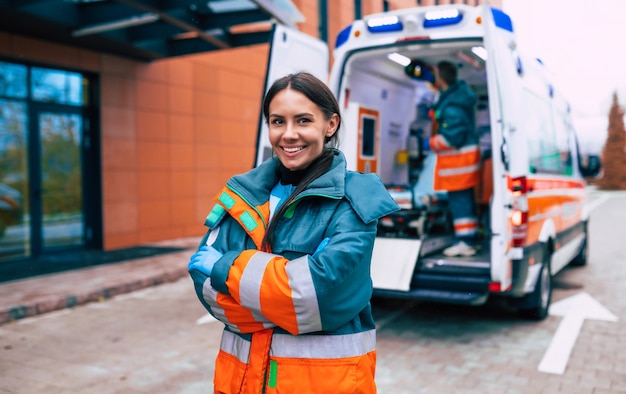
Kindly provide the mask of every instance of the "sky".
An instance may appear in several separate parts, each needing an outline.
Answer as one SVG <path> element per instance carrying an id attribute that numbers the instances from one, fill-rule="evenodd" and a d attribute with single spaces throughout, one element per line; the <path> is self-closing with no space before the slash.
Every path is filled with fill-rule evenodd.
<path id="1" fill-rule="evenodd" d="M 626 52 L 624 42 L 624 18 L 626 14 L 626 1 L 622 0 L 502 0 L 502 10 L 511 16 L 520 51 L 540 59 L 554 76 L 556 86 L 560 88 L 571 103 L 575 122 L 581 144 L 594 151 L 600 151 L 604 142 L 613 92 L 617 92 L 621 106 L 626 105 Z"/>

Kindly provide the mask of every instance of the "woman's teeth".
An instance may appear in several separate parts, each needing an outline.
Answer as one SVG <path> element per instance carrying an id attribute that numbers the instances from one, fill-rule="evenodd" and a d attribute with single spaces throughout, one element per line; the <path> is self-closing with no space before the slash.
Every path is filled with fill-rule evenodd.
<path id="1" fill-rule="evenodd" d="M 287 148 L 286 149 L 286 146 L 283 150 L 289 153 L 293 153 L 301 150 L 305 148 L 301 147 Z"/>

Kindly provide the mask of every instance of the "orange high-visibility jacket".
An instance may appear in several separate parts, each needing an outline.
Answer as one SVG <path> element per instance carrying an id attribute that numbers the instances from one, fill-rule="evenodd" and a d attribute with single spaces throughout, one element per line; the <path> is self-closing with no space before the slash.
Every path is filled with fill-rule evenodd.
<path id="1" fill-rule="evenodd" d="M 442 93 L 435 107 L 433 123 L 436 129 L 429 141 L 430 148 L 437 154 L 434 177 L 434 190 L 456 191 L 471 188 L 478 184 L 480 179 L 480 152 L 475 127 L 475 110 L 476 96 L 464 81 L 458 81 Z"/>
<path id="2" fill-rule="evenodd" d="M 281 221 L 277 227 L 272 252 L 259 251 L 269 217 L 268 199 L 273 186 L 278 182 L 277 159 L 273 158 L 245 174 L 232 177 L 216 198 L 217 203 L 207 218 L 208 231 L 201 245 L 209 244 L 223 254 L 208 277 L 195 270 L 190 271 L 200 300 L 213 316 L 226 325 L 215 366 L 214 393 L 375 393 L 375 327 L 369 302 L 372 292 L 370 263 L 378 218 L 397 210 L 397 206 L 388 194 L 377 175 L 347 172 L 344 155 L 336 150 L 333 163 L 329 171 L 311 183 L 290 206 L 283 217 L 272 219 Z"/>

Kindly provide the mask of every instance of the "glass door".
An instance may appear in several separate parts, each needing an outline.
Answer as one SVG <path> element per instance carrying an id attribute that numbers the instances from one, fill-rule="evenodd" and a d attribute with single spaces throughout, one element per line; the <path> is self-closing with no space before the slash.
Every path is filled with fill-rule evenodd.
<path id="1" fill-rule="evenodd" d="M 0 281 L 10 277 L 22 277 L 55 271 L 54 263 L 41 257 L 49 252 L 66 251 L 74 249 L 98 249 L 102 247 L 101 216 L 100 149 L 97 125 L 97 109 L 94 88 L 95 76 L 82 73 L 0 61 Z"/>
<path id="2" fill-rule="evenodd" d="M 30 179 L 28 170 L 30 161 L 28 105 L 26 100 L 28 96 L 27 79 L 28 68 L 23 65 L 0 62 L 0 262 L 27 257 L 31 255 L 30 207 L 29 188 Z"/>
<path id="3" fill-rule="evenodd" d="M 81 152 L 83 119 L 80 113 L 56 112 L 45 110 L 37 111 L 37 133 L 39 149 L 39 170 L 34 172 L 38 178 L 38 185 L 34 184 L 34 195 L 36 199 L 37 221 L 35 228 L 40 229 L 42 234 L 37 234 L 42 252 L 73 246 L 84 246 L 85 232 L 83 205 L 82 180 L 83 176 Z"/>

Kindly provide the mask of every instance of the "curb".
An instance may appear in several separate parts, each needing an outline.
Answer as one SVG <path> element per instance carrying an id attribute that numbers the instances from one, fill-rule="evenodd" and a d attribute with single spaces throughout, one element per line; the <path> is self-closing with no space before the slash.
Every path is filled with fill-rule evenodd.
<path id="1" fill-rule="evenodd" d="M 188 275 L 186 266 L 179 269 L 175 269 L 159 273 L 141 280 L 136 280 L 108 286 L 98 289 L 60 295 L 52 295 L 44 300 L 36 300 L 30 304 L 26 304 L 4 307 L 0 311 L 0 326 L 14 321 L 47 313 L 90 303 L 95 302 L 100 302 L 118 295 L 178 280 Z"/>

